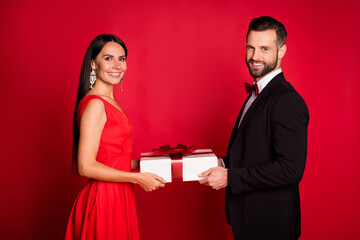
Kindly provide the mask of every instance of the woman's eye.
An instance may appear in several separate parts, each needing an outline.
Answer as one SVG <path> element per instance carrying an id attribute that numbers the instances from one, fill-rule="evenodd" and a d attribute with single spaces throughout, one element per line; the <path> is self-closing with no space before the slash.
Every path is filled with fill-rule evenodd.
<path id="1" fill-rule="evenodd" d="M 122 61 L 126 61 L 126 57 L 122 57 L 118 60 Z"/>
<path id="2" fill-rule="evenodd" d="M 111 57 L 106 57 L 105 60 L 110 61 L 112 60 Z"/>

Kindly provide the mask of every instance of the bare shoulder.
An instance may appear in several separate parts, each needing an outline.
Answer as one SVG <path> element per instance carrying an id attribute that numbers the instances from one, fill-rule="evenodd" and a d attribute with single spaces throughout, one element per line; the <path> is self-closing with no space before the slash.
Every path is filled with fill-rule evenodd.
<path id="1" fill-rule="evenodd" d="M 86 110 L 95 111 L 101 111 L 101 110 L 105 111 L 105 107 L 103 101 L 97 98 L 94 98 L 90 100 L 89 101 L 84 111 Z"/>
<path id="2" fill-rule="evenodd" d="M 94 98 L 96 99 L 91 99 L 86 106 L 82 114 L 80 122 L 86 121 L 97 122 L 105 122 L 106 120 L 106 115 L 105 106 L 102 100 L 98 99 Z"/>

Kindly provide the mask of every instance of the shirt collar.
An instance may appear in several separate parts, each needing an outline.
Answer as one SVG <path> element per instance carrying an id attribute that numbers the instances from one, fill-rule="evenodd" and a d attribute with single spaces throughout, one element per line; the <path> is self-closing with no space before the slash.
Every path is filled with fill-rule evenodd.
<path id="1" fill-rule="evenodd" d="M 258 81 L 257 83 L 259 91 L 260 94 L 261 92 L 272 79 L 277 75 L 282 72 L 281 68 L 280 68 L 275 71 L 270 73 Z"/>

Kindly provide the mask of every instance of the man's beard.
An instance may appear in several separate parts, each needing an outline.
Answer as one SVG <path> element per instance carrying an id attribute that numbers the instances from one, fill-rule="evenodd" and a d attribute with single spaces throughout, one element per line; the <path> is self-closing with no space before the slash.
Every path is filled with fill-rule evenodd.
<path id="1" fill-rule="evenodd" d="M 256 61 L 254 61 L 250 60 L 246 61 L 246 63 L 248 67 L 250 75 L 255 78 L 261 78 L 266 75 L 270 72 L 274 70 L 276 68 L 278 60 L 278 58 L 276 55 L 276 59 L 272 62 L 268 63 L 264 62 L 261 62 L 264 66 L 263 70 L 262 70 L 251 68 L 250 64 L 251 62 L 255 62 L 256 64 Z"/>

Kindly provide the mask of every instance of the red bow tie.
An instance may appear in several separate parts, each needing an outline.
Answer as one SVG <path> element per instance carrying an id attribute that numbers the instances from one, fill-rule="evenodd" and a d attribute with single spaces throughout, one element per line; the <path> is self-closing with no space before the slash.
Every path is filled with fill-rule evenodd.
<path id="1" fill-rule="evenodd" d="M 246 82 L 244 83 L 245 87 L 247 93 L 251 93 L 253 91 L 255 92 L 255 96 L 257 96 L 259 94 L 259 90 L 257 85 L 256 83 L 252 85 Z"/>

